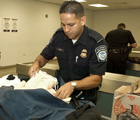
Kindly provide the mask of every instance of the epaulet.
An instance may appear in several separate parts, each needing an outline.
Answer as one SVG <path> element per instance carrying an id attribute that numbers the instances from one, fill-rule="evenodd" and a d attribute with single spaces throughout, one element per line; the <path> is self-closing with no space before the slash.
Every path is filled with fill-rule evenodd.
<path id="1" fill-rule="evenodd" d="M 103 40 L 104 40 L 103 36 L 99 33 L 95 31 L 88 28 L 89 32 L 89 34 L 88 35 L 92 38 L 96 40 L 97 42 L 98 43 Z"/>

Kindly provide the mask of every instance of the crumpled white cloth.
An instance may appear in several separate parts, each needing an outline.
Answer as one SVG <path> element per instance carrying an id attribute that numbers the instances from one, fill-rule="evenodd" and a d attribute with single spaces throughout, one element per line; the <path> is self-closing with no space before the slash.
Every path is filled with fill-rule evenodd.
<path id="1" fill-rule="evenodd" d="M 24 89 L 33 89 L 42 88 L 46 90 L 52 94 L 56 93 L 55 92 L 54 88 L 56 87 L 57 83 L 57 79 L 54 77 L 48 74 L 47 73 L 40 70 L 37 74 L 36 72 L 36 76 L 29 79 L 23 88 Z"/>
<path id="2" fill-rule="evenodd" d="M 15 78 L 14 80 L 9 80 L 5 79 L 10 75 L 3 76 L 5 77 L 0 78 L 0 87 L 5 86 L 13 86 L 15 90 L 16 89 L 36 89 L 41 88 L 46 90 L 52 94 L 53 96 L 56 92 L 55 89 L 54 89 L 58 83 L 56 78 L 48 74 L 47 73 L 40 70 L 37 74 L 36 72 L 36 76 L 31 78 L 26 82 L 23 80 L 22 82 L 17 76 L 13 75 Z M 62 100 L 66 102 L 69 103 L 71 99 L 70 97 Z"/>
<path id="3" fill-rule="evenodd" d="M 0 87 L 5 86 L 14 86 L 12 87 L 18 86 L 22 86 L 20 87 L 24 86 L 25 82 L 25 81 L 20 82 L 22 81 L 17 77 L 18 76 L 12 75 L 16 78 L 12 80 L 8 80 L 7 77 L 11 74 L 7 74 L 9 75 L 6 75 L 1 78 L 0 79 Z M 24 85 L 21 85 L 22 84 Z"/>
<path id="4" fill-rule="evenodd" d="M 48 74 L 47 73 L 40 70 L 37 74 L 36 72 L 36 76 L 31 78 L 26 82 L 23 80 L 22 82 L 17 76 L 13 75 L 15 78 L 13 80 L 9 80 L 7 79 L 10 74 L 7 75 L 2 77 L 1 79 L 0 77 L 0 87 L 5 86 L 13 86 L 15 90 L 16 89 L 35 89 L 42 88 L 46 90 L 52 94 L 56 93 L 55 92 L 54 88 L 57 84 L 57 79 L 54 77 Z"/>

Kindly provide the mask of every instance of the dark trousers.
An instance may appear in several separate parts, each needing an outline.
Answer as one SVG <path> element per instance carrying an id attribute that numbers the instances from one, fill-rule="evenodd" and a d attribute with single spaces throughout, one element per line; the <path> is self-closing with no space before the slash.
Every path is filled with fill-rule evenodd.
<path id="1" fill-rule="evenodd" d="M 125 74 L 127 62 L 128 56 L 127 54 L 112 53 L 109 53 L 108 55 L 107 68 L 107 72 L 115 73 L 124 74 Z"/>

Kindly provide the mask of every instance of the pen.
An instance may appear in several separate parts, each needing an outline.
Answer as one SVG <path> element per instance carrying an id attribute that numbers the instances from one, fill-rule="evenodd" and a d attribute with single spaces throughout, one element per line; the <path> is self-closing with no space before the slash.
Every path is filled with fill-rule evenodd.
<path id="1" fill-rule="evenodd" d="M 76 56 L 76 63 L 78 59 L 78 56 Z"/>

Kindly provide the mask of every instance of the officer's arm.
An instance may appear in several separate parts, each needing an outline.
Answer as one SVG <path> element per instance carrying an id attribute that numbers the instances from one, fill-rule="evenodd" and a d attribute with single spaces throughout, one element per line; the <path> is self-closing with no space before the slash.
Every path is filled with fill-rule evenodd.
<path id="1" fill-rule="evenodd" d="M 86 77 L 83 79 L 79 81 L 75 81 L 77 84 L 76 89 L 81 90 L 86 90 L 99 87 L 100 84 L 102 80 L 102 76 L 100 75 L 95 75 L 91 74 L 90 76 Z"/>
<path id="2" fill-rule="evenodd" d="M 98 75 L 90 75 L 90 76 L 83 78 L 85 79 L 79 80 L 78 80 L 73 81 L 77 84 L 76 87 L 77 90 L 86 90 L 99 87 L 100 84 L 102 80 L 102 76 Z M 74 90 L 74 88 L 71 84 L 71 82 L 68 82 L 66 83 L 58 89 L 55 95 L 55 97 L 62 99 L 69 97 L 73 92 Z"/>
<path id="3" fill-rule="evenodd" d="M 35 60 L 34 62 L 30 68 L 28 73 L 30 77 L 35 76 L 37 72 L 38 72 L 40 68 L 44 66 L 44 65 L 49 61 L 42 56 L 40 54 Z"/>

